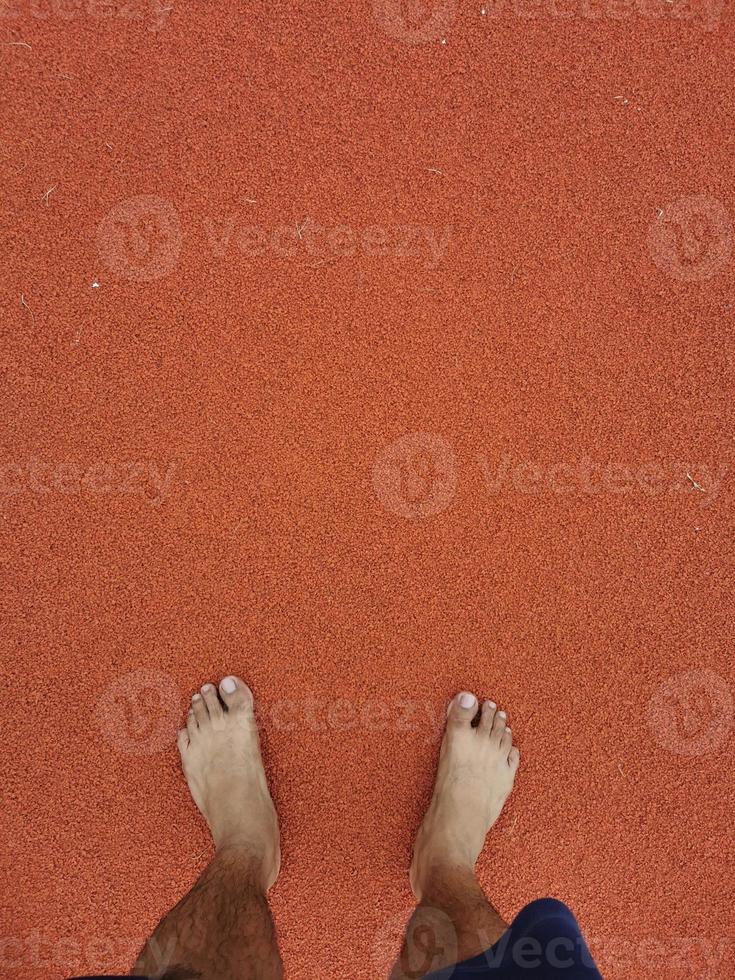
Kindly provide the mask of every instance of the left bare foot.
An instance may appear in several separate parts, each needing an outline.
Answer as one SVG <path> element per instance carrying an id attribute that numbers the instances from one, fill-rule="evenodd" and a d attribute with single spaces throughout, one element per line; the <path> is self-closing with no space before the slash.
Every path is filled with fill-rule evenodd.
<path id="1" fill-rule="evenodd" d="M 220 698 L 213 684 L 206 684 L 193 697 L 185 728 L 179 732 L 178 742 L 184 773 L 194 801 L 208 823 L 217 849 L 237 848 L 249 854 L 265 891 L 276 881 L 280 865 L 280 853 L 278 820 L 268 787 L 261 756 L 257 726 L 254 714 L 252 692 L 238 677 L 226 677 L 219 686 Z"/>

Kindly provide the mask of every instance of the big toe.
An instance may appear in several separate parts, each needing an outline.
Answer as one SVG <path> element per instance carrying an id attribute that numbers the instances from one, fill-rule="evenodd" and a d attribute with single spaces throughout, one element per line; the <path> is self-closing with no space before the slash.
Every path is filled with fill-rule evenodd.
<path id="1" fill-rule="evenodd" d="M 231 675 L 224 678 L 220 683 L 219 688 L 220 694 L 224 703 L 230 712 L 242 712 L 251 710 L 253 705 L 253 696 L 249 687 L 238 677 Z"/>
<path id="2" fill-rule="evenodd" d="M 448 716 L 448 726 L 453 727 L 470 727 L 471 724 L 477 712 L 478 703 L 475 695 L 469 692 L 461 692 L 454 698 L 450 704 Z"/>

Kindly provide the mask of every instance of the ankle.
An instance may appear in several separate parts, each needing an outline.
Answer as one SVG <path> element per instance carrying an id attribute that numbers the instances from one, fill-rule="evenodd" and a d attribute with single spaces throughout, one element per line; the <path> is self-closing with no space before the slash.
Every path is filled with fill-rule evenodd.
<path id="1" fill-rule="evenodd" d="M 482 892 L 476 877 L 473 863 L 467 859 L 457 856 L 446 856 L 431 859 L 423 865 L 416 877 L 416 884 L 421 904 L 443 906 L 452 894 L 460 893 L 466 894 L 468 890 Z"/>
<path id="2" fill-rule="evenodd" d="M 267 891 L 269 875 L 267 868 L 268 863 L 263 856 L 250 840 L 234 836 L 219 838 L 215 843 L 215 861 L 220 864 L 236 871 L 239 877 L 252 882 L 260 890 Z"/>

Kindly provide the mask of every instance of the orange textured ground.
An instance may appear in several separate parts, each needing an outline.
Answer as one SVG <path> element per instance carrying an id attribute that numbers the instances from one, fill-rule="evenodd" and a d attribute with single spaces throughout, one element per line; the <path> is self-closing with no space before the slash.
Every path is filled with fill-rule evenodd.
<path id="1" fill-rule="evenodd" d="M 539 894 L 562 897 L 576 910 L 607 977 L 732 977 L 734 885 L 726 870 L 732 814 L 733 267 L 733 9 L 711 2 L 443 3 L 424 9 L 389 0 L 358 4 L 92 3 L 2 0 L 0 50 L 5 101 L 2 147 L 2 387 L 0 559 L 3 571 L 3 872 L 0 974 L 27 980 L 125 968 L 160 914 L 195 880 L 210 846 L 179 772 L 173 737 L 190 690 L 234 670 L 249 680 L 260 703 L 267 761 L 282 819 L 285 867 L 272 897 L 289 977 L 360 980 L 383 976 L 411 902 L 405 874 L 413 834 L 430 789 L 444 701 L 465 685 L 506 705 L 524 757 L 516 791 L 481 864 L 482 879 L 506 916 Z"/>

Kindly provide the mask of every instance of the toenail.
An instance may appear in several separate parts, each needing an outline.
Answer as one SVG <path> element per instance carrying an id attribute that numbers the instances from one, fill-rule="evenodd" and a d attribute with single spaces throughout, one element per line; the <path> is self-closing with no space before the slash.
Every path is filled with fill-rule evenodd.
<path id="1" fill-rule="evenodd" d="M 475 696 L 470 693 L 463 693 L 460 697 L 459 702 L 461 707 L 468 709 L 474 706 L 476 702 Z"/>
<path id="2" fill-rule="evenodd" d="M 505 733 L 508 734 L 512 733 L 511 732 L 511 728 L 510 727 L 506 727 L 505 729 Z"/>
<path id="3" fill-rule="evenodd" d="M 497 707 L 496 703 L 492 701 L 488 701 L 487 704 L 489 708 L 494 709 Z"/>
<path id="4" fill-rule="evenodd" d="M 221 687 L 224 692 L 230 694 L 234 693 L 237 689 L 237 683 L 233 677 L 227 677 L 221 682 Z"/>
<path id="5" fill-rule="evenodd" d="M 502 711 L 499 711 L 498 714 L 500 718 L 505 718 L 506 716 L 506 712 Z"/>
<path id="6" fill-rule="evenodd" d="M 201 695 L 198 693 L 194 693 L 192 696 L 192 701 L 197 701 L 201 699 Z"/>
<path id="7" fill-rule="evenodd" d="M 209 692 L 213 690 L 213 685 L 209 684 L 202 685 L 204 686 L 201 688 L 202 692 Z"/>

